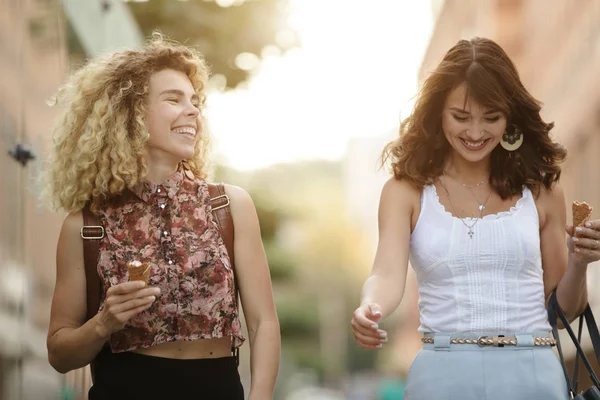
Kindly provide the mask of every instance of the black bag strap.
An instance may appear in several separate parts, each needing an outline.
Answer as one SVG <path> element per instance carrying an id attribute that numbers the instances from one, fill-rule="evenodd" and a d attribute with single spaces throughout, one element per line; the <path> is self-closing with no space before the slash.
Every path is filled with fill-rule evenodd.
<path id="1" fill-rule="evenodd" d="M 548 312 L 549 320 L 554 336 L 557 341 L 557 348 L 569 391 L 575 397 L 576 382 L 572 382 L 569 378 L 563 354 L 558 332 L 557 321 L 557 316 L 562 322 L 572 341 L 576 348 L 577 354 L 582 359 L 585 366 L 594 385 L 600 389 L 600 381 L 594 371 L 582 347 L 580 342 L 573 331 L 566 316 L 558 303 L 556 295 L 556 291 L 553 291 L 550 297 L 548 305 Z M 588 303 L 584 312 L 580 317 L 585 319 L 592 343 L 594 352 L 597 359 L 600 363 L 600 335 L 591 309 Z M 579 325 L 582 327 L 582 320 Z M 581 338 L 581 331 L 579 336 Z"/>

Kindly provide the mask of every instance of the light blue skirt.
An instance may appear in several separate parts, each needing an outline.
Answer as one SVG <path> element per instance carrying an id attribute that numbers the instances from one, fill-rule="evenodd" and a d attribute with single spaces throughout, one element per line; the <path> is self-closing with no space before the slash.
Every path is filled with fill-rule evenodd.
<path id="1" fill-rule="evenodd" d="M 517 336 L 517 346 L 494 347 L 490 346 L 482 347 L 476 344 L 450 344 L 450 338 L 476 338 L 480 336 L 495 336 L 499 334 L 430 334 L 426 333 L 424 337 L 434 337 L 434 344 L 425 343 L 412 364 L 408 374 L 404 400 L 422 400 L 426 399 L 447 400 L 565 400 L 570 399 L 563 371 L 557 356 L 550 346 L 533 346 L 533 336 L 549 337 L 548 331 L 525 334 L 506 333 L 505 336 Z"/>

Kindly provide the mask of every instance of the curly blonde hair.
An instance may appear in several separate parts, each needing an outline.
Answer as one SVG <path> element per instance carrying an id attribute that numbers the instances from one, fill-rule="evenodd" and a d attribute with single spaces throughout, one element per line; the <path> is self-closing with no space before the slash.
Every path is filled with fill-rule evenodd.
<path id="1" fill-rule="evenodd" d="M 53 209 L 69 212 L 80 210 L 89 202 L 93 211 L 97 211 L 102 201 L 121 194 L 126 189 L 130 189 L 145 179 L 147 173 L 146 156 L 149 133 L 143 119 L 150 77 L 156 72 L 166 69 L 173 69 L 186 74 L 200 99 L 201 106 L 205 105 L 206 97 L 204 92 L 209 73 L 203 57 L 194 50 L 168 40 L 161 34 L 155 32 L 141 49 L 120 51 L 91 61 L 74 73 L 58 93 L 53 103 L 66 104 L 53 129 L 53 142 L 44 179 L 44 195 Z M 195 176 L 205 179 L 207 175 L 209 142 L 208 135 L 205 128 L 196 144 L 193 158 L 186 161 Z"/>

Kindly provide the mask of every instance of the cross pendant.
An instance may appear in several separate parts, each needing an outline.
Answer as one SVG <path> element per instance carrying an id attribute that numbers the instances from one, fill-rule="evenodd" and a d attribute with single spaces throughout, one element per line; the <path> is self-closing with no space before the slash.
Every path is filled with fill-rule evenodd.
<path id="1" fill-rule="evenodd" d="M 474 233 L 471 229 L 469 229 L 468 234 L 470 238 L 471 240 Z"/>

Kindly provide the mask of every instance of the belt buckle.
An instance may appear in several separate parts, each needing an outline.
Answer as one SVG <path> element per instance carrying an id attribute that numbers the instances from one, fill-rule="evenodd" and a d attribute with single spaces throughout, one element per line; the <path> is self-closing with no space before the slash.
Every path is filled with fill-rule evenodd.
<path id="1" fill-rule="evenodd" d="M 493 337 L 486 336 L 482 336 L 478 337 L 477 342 L 477 344 L 481 347 L 491 346 L 496 347 L 504 347 L 505 345 L 500 343 L 500 339 L 505 337 L 505 335 L 499 335 L 497 336 L 491 336 Z"/>
<path id="2" fill-rule="evenodd" d="M 486 342 L 489 340 L 489 336 L 480 336 L 477 338 L 477 342 L 478 346 L 483 347 L 493 345 L 493 343 Z"/>
<path id="3" fill-rule="evenodd" d="M 496 347 L 504 347 L 504 344 L 499 343 L 499 339 L 506 337 L 503 335 L 500 335 L 491 337 L 487 336 L 482 336 L 478 337 L 477 342 L 477 344 L 481 347 L 491 346 Z"/>

